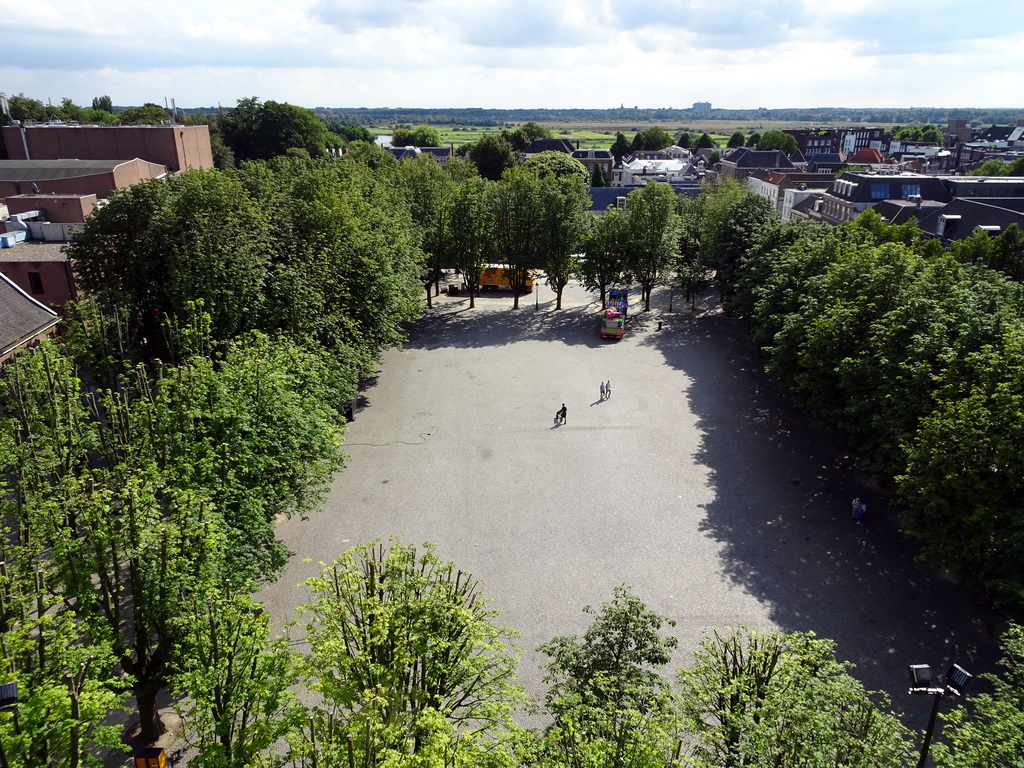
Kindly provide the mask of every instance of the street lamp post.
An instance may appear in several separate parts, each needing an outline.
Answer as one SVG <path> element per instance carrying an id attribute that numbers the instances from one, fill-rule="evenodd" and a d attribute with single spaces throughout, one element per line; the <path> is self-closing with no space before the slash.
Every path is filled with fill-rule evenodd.
<path id="1" fill-rule="evenodd" d="M 940 703 L 944 695 L 949 694 L 963 696 L 963 690 L 973 676 L 957 664 L 953 664 L 947 673 L 944 686 L 933 685 L 933 674 L 930 665 L 909 665 L 910 685 L 909 694 L 925 694 L 933 696 L 933 703 L 921 750 L 918 768 L 925 768 L 929 749 Z"/>

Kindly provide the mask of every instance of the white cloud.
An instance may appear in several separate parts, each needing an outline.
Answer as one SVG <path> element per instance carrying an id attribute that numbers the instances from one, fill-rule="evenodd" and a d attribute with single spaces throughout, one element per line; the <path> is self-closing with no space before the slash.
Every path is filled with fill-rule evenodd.
<path id="1" fill-rule="evenodd" d="M 109 93 L 118 105 L 160 100 L 168 92 L 183 105 L 229 104 L 250 95 L 311 106 L 613 106 L 623 102 L 645 106 L 686 106 L 699 99 L 727 107 L 844 105 L 853 106 L 1005 106 L 1018 99 L 1024 17 L 1010 0 L 989 0 L 983 13 L 956 0 L 843 0 L 663 0 L 647 5 L 625 0 L 298 0 L 286 6 L 266 0 L 180 0 L 173 4 L 124 4 L 101 0 L 79 3 L 73 15 L 51 0 L 28 5 L 21 0 L 0 0 L 0 34 L 4 38 L 0 91 L 88 103 L 96 94 Z"/>

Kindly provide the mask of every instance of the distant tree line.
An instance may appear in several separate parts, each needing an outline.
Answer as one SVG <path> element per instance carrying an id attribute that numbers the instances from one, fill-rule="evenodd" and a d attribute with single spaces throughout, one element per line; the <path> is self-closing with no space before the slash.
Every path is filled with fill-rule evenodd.
<path id="1" fill-rule="evenodd" d="M 786 121 L 802 123 L 863 123 L 887 125 L 935 124 L 944 125 L 950 120 L 964 120 L 976 126 L 1015 124 L 1022 116 L 1022 109 L 970 108 L 850 108 L 837 107 L 768 109 L 712 109 L 707 111 L 691 109 L 623 107 L 608 109 L 513 109 L 361 108 L 355 109 L 317 108 L 317 112 L 334 122 L 379 127 L 407 124 L 502 126 L 532 121 L 540 123 L 611 122 L 665 123 L 710 120 L 751 121 Z"/>

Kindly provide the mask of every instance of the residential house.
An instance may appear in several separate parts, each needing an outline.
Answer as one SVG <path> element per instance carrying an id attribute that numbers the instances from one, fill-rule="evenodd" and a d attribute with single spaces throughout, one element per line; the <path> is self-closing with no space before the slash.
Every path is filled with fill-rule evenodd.
<path id="1" fill-rule="evenodd" d="M 605 176 L 610 182 L 612 178 L 612 171 L 614 164 L 614 157 L 609 149 L 577 149 L 572 152 L 572 157 L 580 162 L 586 167 L 589 177 L 593 178 L 595 169 L 599 167 L 603 169 Z"/>
<path id="2" fill-rule="evenodd" d="M 823 191 L 829 188 L 834 180 L 834 176 L 829 173 L 807 173 L 795 172 L 787 173 L 780 171 L 758 169 L 747 177 L 746 184 L 751 191 L 768 199 L 783 220 L 790 220 L 793 206 L 801 200 L 817 191 Z"/>
<path id="3" fill-rule="evenodd" d="M 926 216 L 921 217 L 918 225 L 925 236 L 938 239 L 947 247 L 955 241 L 969 237 L 980 230 L 997 236 L 1013 223 L 1024 231 L 1024 197 L 1011 198 L 957 198 Z"/>
<path id="4" fill-rule="evenodd" d="M 522 153 L 524 160 L 545 151 L 556 151 L 571 155 L 578 147 L 574 146 L 571 141 L 564 139 L 535 139 Z"/>
<path id="5" fill-rule="evenodd" d="M 806 157 L 821 153 L 827 153 L 849 155 L 865 148 L 875 148 L 884 154 L 888 152 L 889 133 L 885 128 L 852 127 L 848 128 L 820 129 L 810 127 L 806 129 L 787 129 L 782 132 L 795 137 L 799 151 Z"/>
<path id="6" fill-rule="evenodd" d="M 884 200 L 932 200 L 945 203 L 951 200 L 950 192 L 939 177 L 921 174 L 902 173 L 898 174 L 869 174 L 854 172 L 846 172 L 832 184 L 822 197 L 821 203 L 816 211 L 808 211 L 811 217 L 829 224 L 836 225 L 851 221 L 863 211 Z"/>
<path id="7" fill-rule="evenodd" d="M 66 318 L 66 304 L 78 298 L 79 294 L 71 264 L 60 243 L 44 242 L 23 242 L 12 247 L 0 249 L 0 273 L 39 303 L 55 311 L 62 317 Z"/>
<path id="8" fill-rule="evenodd" d="M 715 169 L 718 175 L 739 180 L 744 180 L 754 172 L 759 169 L 781 171 L 795 171 L 796 167 L 784 153 L 778 150 L 760 151 L 745 147 L 738 148 L 721 159 Z"/>

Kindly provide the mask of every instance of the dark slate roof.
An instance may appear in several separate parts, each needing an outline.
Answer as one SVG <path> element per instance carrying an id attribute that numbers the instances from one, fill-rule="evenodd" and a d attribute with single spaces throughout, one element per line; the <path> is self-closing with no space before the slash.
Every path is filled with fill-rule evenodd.
<path id="1" fill-rule="evenodd" d="M 799 148 L 788 157 L 793 164 L 807 162 L 806 158 Z"/>
<path id="2" fill-rule="evenodd" d="M 557 151 L 572 154 L 576 148 L 572 143 L 564 139 L 535 139 L 524 151 L 525 154 L 536 154 L 545 151 Z"/>
<path id="3" fill-rule="evenodd" d="M 738 149 L 728 156 L 728 162 L 733 163 L 739 168 L 794 168 L 793 164 L 787 156 L 779 150 L 761 151 L 743 147 Z"/>
<path id="4" fill-rule="evenodd" d="M 842 199 L 858 204 L 872 204 L 886 200 L 906 199 L 912 189 L 924 199 L 949 202 L 951 198 L 949 191 L 940 178 L 921 174 L 871 174 L 847 172 L 833 183 L 830 193 Z M 851 191 L 848 187 L 849 183 L 854 185 Z"/>
<path id="5" fill-rule="evenodd" d="M 988 141 L 1004 141 L 1008 139 L 1017 126 L 998 126 L 994 125 L 982 132 L 980 139 Z"/>
<path id="6" fill-rule="evenodd" d="M 0 160 L 0 181 L 15 182 L 74 178 L 112 172 L 116 167 L 133 161 L 117 160 L 89 160 L 62 159 L 58 160 Z"/>
<path id="7" fill-rule="evenodd" d="M 812 155 L 808 161 L 812 164 L 841 164 L 844 162 L 842 156 L 838 153 L 817 153 Z"/>
<path id="8" fill-rule="evenodd" d="M 911 219 L 921 220 L 947 205 L 941 202 L 925 200 L 918 203 L 905 200 L 887 200 L 871 206 L 881 217 L 891 224 L 898 225 L 906 223 Z"/>
<path id="9" fill-rule="evenodd" d="M 588 187 L 587 190 L 591 199 L 591 204 L 588 210 L 595 212 L 602 212 L 611 207 L 615 207 L 617 198 L 626 196 L 634 189 L 639 187 Z"/>
<path id="10" fill-rule="evenodd" d="M 19 345 L 35 338 L 54 326 L 59 320 L 59 316 L 24 292 L 6 276 L 0 273 L 0 356 L 6 355 Z"/>
<path id="11" fill-rule="evenodd" d="M 978 226 L 997 226 L 1004 232 L 1010 224 L 1015 223 L 1024 230 L 1024 213 L 1020 209 L 1019 199 L 1008 199 L 990 198 L 983 201 L 977 199 L 957 198 L 921 220 L 919 224 L 921 231 L 937 237 L 941 216 L 960 216 L 959 220 L 947 223 L 942 238 L 947 241 L 964 239 L 971 236 Z"/>
<path id="12" fill-rule="evenodd" d="M 592 158 L 599 159 L 611 159 L 613 156 L 610 150 L 605 150 L 597 149 L 593 150 L 581 149 L 572 151 L 572 156 L 575 158 L 588 159 Z"/>
<path id="13" fill-rule="evenodd" d="M 414 159 L 418 154 L 415 147 L 386 147 L 384 148 L 397 159 L 401 160 L 408 159 Z"/>
<path id="14" fill-rule="evenodd" d="M 623 187 L 588 187 L 587 190 L 591 198 L 591 204 L 588 210 L 592 212 L 603 212 L 609 207 L 615 207 L 617 197 L 627 197 L 632 190 L 643 188 L 639 186 L 625 186 Z M 669 185 L 677 195 L 693 198 L 697 197 L 700 191 L 699 185 L 673 184 Z"/>

